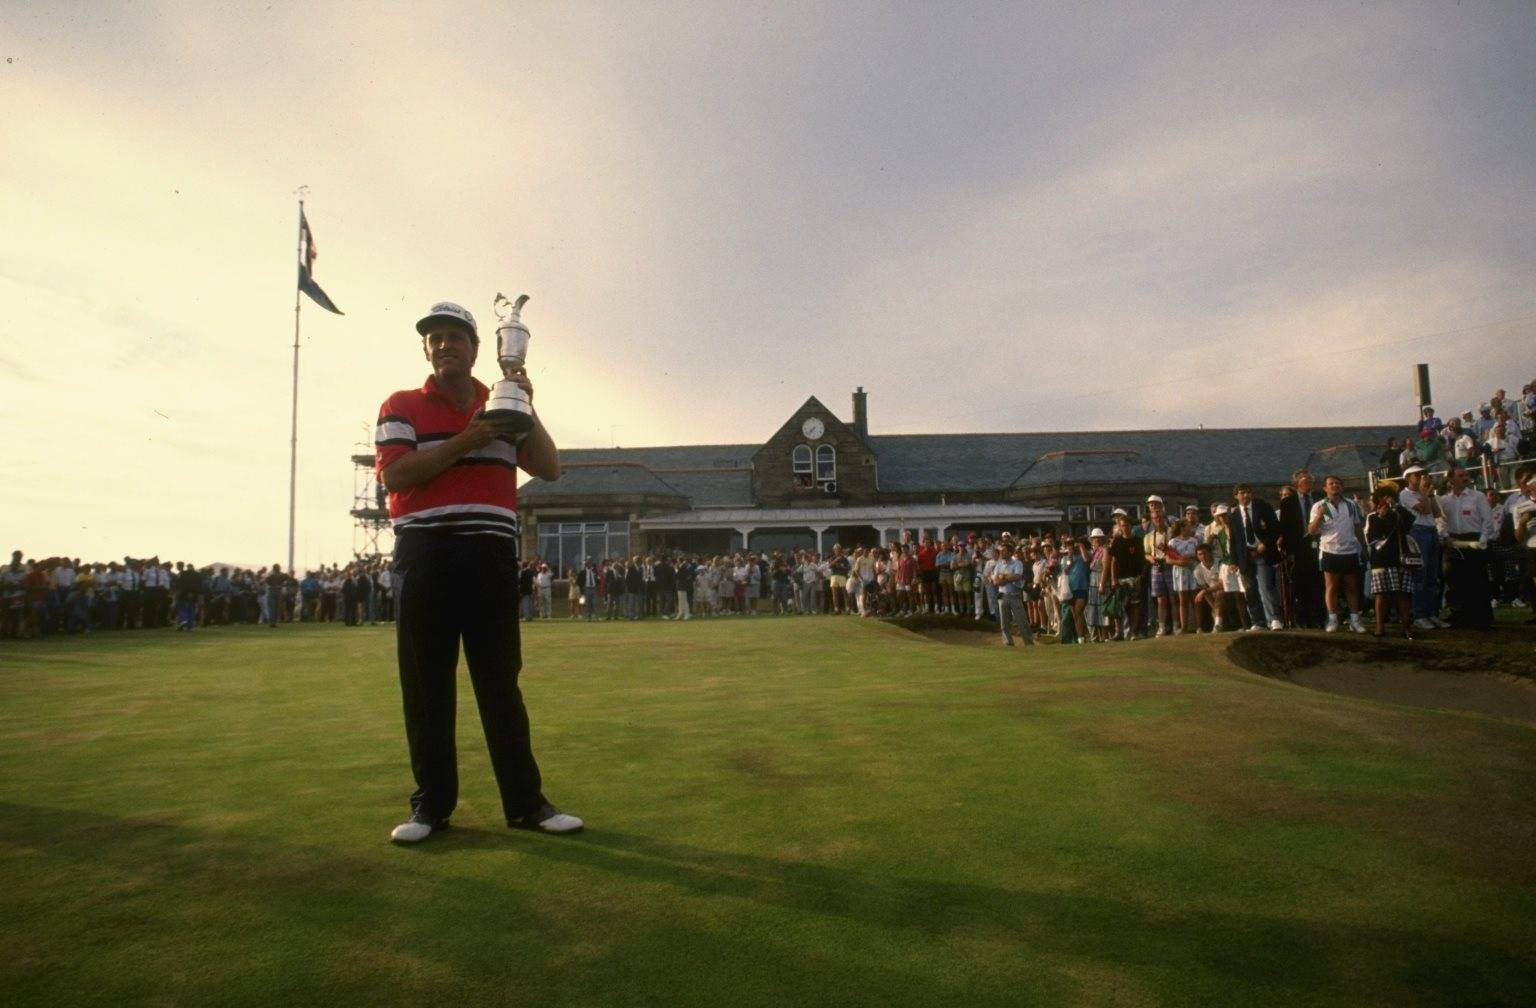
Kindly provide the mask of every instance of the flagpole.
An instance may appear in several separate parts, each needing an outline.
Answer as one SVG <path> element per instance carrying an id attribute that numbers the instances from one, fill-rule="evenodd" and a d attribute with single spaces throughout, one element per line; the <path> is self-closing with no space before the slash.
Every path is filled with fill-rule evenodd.
<path id="1" fill-rule="evenodd" d="M 297 408 L 299 352 L 300 340 L 300 291 L 297 282 L 295 288 L 293 361 L 291 409 L 290 474 L 288 548 L 288 575 L 294 576 L 296 492 Z M 299 198 L 299 217 L 296 261 L 303 261 L 303 214 L 304 200 Z"/>

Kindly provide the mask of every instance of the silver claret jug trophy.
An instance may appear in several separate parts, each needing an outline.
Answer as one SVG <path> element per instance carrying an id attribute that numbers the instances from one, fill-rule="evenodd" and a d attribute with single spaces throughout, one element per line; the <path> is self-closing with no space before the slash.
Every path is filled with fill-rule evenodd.
<path id="1" fill-rule="evenodd" d="M 506 433 L 519 439 L 533 428 L 534 422 L 532 407 L 527 393 L 511 380 L 512 375 L 524 369 L 531 333 L 520 320 L 520 312 L 530 296 L 521 294 L 514 303 L 498 292 L 492 309 L 499 321 L 497 329 L 498 363 L 504 377 L 492 386 L 484 410 L 485 418 L 498 426 Z"/>

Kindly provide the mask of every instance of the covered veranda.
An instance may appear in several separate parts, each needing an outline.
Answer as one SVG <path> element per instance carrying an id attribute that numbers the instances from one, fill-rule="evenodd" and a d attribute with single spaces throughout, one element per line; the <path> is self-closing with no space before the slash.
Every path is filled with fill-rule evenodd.
<path id="1" fill-rule="evenodd" d="M 670 534 L 698 542 L 697 533 L 726 533 L 730 549 L 753 549 L 753 536 L 771 540 L 777 549 L 784 533 L 808 532 L 805 544 L 824 554 L 834 545 L 886 545 L 910 530 L 913 540 L 927 534 L 940 541 L 952 531 L 1001 532 L 1023 533 L 1053 528 L 1062 521 L 1062 510 L 997 503 L 935 503 L 845 507 L 764 509 L 760 508 L 702 508 L 636 518 L 635 525 L 651 539 L 664 539 Z"/>

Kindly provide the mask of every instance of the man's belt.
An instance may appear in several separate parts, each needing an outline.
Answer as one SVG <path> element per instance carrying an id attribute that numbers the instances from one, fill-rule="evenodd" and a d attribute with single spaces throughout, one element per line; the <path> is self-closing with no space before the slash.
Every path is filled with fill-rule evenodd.
<path id="1" fill-rule="evenodd" d="M 1447 536 L 1450 541 L 1464 547 L 1469 546 L 1475 548 L 1479 546 L 1481 537 L 1479 533 L 1452 533 Z"/>

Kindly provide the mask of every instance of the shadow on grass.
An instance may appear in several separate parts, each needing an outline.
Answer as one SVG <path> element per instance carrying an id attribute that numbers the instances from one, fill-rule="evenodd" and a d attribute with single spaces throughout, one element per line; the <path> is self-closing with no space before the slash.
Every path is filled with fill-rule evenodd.
<path id="1" fill-rule="evenodd" d="M 1524 925 L 1460 935 L 1406 925 L 1285 917 L 1176 905 L 1149 906 L 1102 892 L 1031 890 L 908 877 L 717 850 L 599 829 L 568 837 L 456 827 L 417 847 L 399 851 L 400 858 L 451 859 L 467 852 L 503 850 L 591 876 L 595 888 L 624 894 L 626 882 L 638 883 L 634 899 L 616 903 L 623 927 L 669 927 L 673 940 L 641 948 L 645 954 L 676 960 L 666 968 L 690 975 L 781 957 L 801 980 L 846 978 L 850 963 L 820 949 L 795 947 L 796 919 L 832 918 L 928 947 L 951 940 L 973 940 L 1010 949 L 1002 967 L 981 965 L 959 982 L 930 975 L 875 947 L 853 965 L 868 983 L 860 999 L 932 1002 L 1002 990 L 1024 977 L 1085 959 L 1175 1000 L 1265 991 L 1264 1000 L 1305 1000 L 1308 995 L 1378 1002 L 1526 1004 L 1536 972 L 1536 953 L 1514 940 Z M 349 857 L 331 848 L 284 846 L 261 838 L 11 803 L 0 803 L 0 838 L 10 851 L 34 849 L 79 866 L 81 879 L 100 873 L 137 878 L 147 872 L 160 897 L 177 904 L 225 899 L 232 883 L 285 919 L 320 914 L 324 927 L 340 938 L 368 941 L 377 921 L 399 913 L 400 897 L 381 880 L 377 859 Z M 533 894 L 449 874 L 431 876 L 428 897 L 445 911 L 502 917 L 534 912 Z M 656 887 L 676 889 L 696 907 L 763 918 L 760 911 L 733 908 L 718 897 L 778 911 L 783 948 L 767 949 L 760 939 L 694 926 L 655 899 Z M 483 962 L 484 949 L 463 929 L 464 940 L 434 948 L 468 972 Z M 577 937 L 555 930 L 542 936 L 553 943 Z M 558 965 L 540 967 L 558 978 Z"/>

